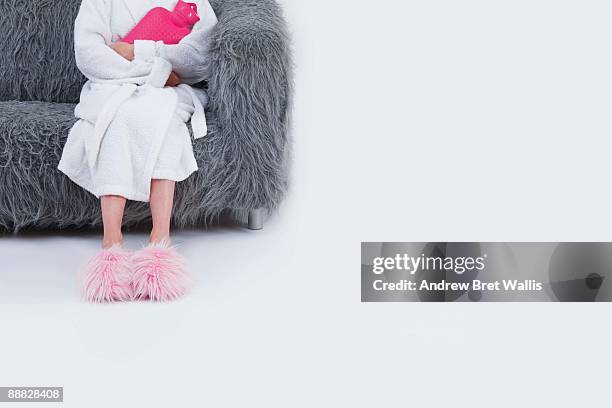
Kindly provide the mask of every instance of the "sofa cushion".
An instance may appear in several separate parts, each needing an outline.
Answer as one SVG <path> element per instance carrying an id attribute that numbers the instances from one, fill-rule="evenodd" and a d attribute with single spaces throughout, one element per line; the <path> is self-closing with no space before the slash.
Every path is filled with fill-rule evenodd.
<path id="1" fill-rule="evenodd" d="M 99 199 L 74 183 L 57 169 L 67 137 L 72 126 L 77 120 L 74 115 L 75 104 L 31 101 L 0 101 L 0 231 L 18 231 L 25 228 L 67 228 L 93 226 L 101 223 Z M 175 196 L 176 206 L 173 216 L 173 225 L 202 225 L 209 216 L 201 205 L 196 205 L 198 198 L 201 202 L 208 191 L 206 171 L 223 157 L 223 152 L 211 152 L 210 140 L 217 140 L 215 115 L 209 115 L 209 133 L 206 138 L 194 143 L 194 153 L 200 169 L 186 181 L 179 183 Z M 148 204 L 130 201 L 126 207 L 123 224 L 129 226 L 136 225 L 151 218 Z"/>
<path id="2" fill-rule="evenodd" d="M 36 102 L 0 101 L 0 229 L 15 230 L 28 225 L 38 224 L 42 226 L 56 215 L 70 213 L 72 194 L 86 198 L 77 188 L 70 185 L 70 181 L 56 169 L 68 132 L 75 121 L 73 104 Z M 67 215 L 64 222 L 70 222 Z"/>
<path id="3" fill-rule="evenodd" d="M 38 169 L 42 172 L 47 171 L 46 166 L 56 166 L 69 131 L 76 120 L 74 113 L 75 104 L 26 101 L 2 101 L 0 105 L 0 170 L 2 175 L 7 167 L 22 167 L 12 170 L 16 172 L 26 169 Z"/>
<path id="4" fill-rule="evenodd" d="M 0 64 L 2 72 L 0 79 L 0 102 L 9 100 L 59 102 L 77 102 L 85 79 L 76 66 L 74 58 L 73 35 L 74 22 L 81 0 L 63 0 L 59 1 L 47 0 L 1 0 L 0 5 Z"/>

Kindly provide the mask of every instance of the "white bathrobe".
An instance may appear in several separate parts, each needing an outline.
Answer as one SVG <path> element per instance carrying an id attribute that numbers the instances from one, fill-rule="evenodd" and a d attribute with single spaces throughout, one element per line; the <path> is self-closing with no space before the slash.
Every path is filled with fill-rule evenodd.
<path id="1" fill-rule="evenodd" d="M 75 50 L 77 66 L 89 81 L 84 86 L 74 115 L 79 119 L 70 132 L 58 168 L 75 182 L 98 197 L 105 195 L 119 195 L 131 200 L 149 202 L 151 179 L 183 180 L 197 169 L 187 124 L 190 119 L 195 138 L 202 138 L 207 132 L 203 104 L 207 98 L 204 92 L 189 86 L 205 79 L 206 39 L 217 20 L 213 10 L 207 0 L 188 0 L 197 4 L 201 19 L 193 28 L 192 32 L 176 45 L 166 45 L 161 42 L 147 41 L 136 41 L 134 45 L 135 57 L 133 61 L 126 60 L 108 46 L 128 33 L 152 7 L 160 6 L 172 10 L 178 0 L 83 0 L 75 24 Z M 184 84 L 177 87 L 164 87 L 172 69 L 178 74 Z"/>

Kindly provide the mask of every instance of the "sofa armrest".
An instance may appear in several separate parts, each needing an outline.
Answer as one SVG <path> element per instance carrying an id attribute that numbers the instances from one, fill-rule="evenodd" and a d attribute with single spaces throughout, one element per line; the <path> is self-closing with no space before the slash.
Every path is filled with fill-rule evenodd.
<path id="1" fill-rule="evenodd" d="M 225 195 L 222 197 L 209 197 L 206 201 L 237 210 L 249 210 L 258 208 L 273 209 L 279 204 L 287 188 L 289 151 L 289 121 L 292 87 L 292 68 L 289 39 L 280 7 L 274 0 L 225 0 L 211 2 L 219 20 L 210 38 L 208 91 L 210 99 L 208 109 L 212 114 L 214 137 L 207 149 L 219 152 L 215 163 L 209 163 L 206 184 L 210 185 L 209 193 Z"/>

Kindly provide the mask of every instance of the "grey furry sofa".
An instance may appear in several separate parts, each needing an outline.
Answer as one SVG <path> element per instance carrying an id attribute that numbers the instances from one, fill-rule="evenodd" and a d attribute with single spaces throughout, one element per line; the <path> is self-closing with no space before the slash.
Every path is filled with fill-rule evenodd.
<path id="1" fill-rule="evenodd" d="M 287 187 L 287 168 L 289 156 L 288 123 L 291 95 L 291 65 L 287 32 L 281 11 L 274 0 L 210 0 L 219 20 L 211 42 L 211 76 L 208 86 L 210 102 L 207 108 L 209 135 L 193 144 L 200 170 L 177 186 L 173 224 L 178 227 L 201 226 L 228 210 L 245 217 L 249 213 L 251 227 L 260 228 L 263 216 L 279 204 Z M 98 226 L 101 222 L 98 200 L 69 180 L 56 168 L 68 133 L 75 120 L 73 111 L 85 79 L 75 66 L 73 48 L 73 23 L 81 0 L 0 0 L 0 231 L 17 231 L 23 228 L 68 228 Z M 130 202 L 125 212 L 125 224 L 129 226 L 148 221 L 150 215 L 147 204 Z"/>

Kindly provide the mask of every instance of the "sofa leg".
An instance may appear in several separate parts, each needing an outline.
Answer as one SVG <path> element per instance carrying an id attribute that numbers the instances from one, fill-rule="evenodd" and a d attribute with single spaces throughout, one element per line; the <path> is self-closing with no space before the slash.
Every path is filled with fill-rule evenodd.
<path id="1" fill-rule="evenodd" d="M 262 209 L 258 209 L 254 210 L 250 210 L 248 214 L 248 229 L 253 230 L 259 230 L 263 229 L 264 217 L 264 210 Z"/>

